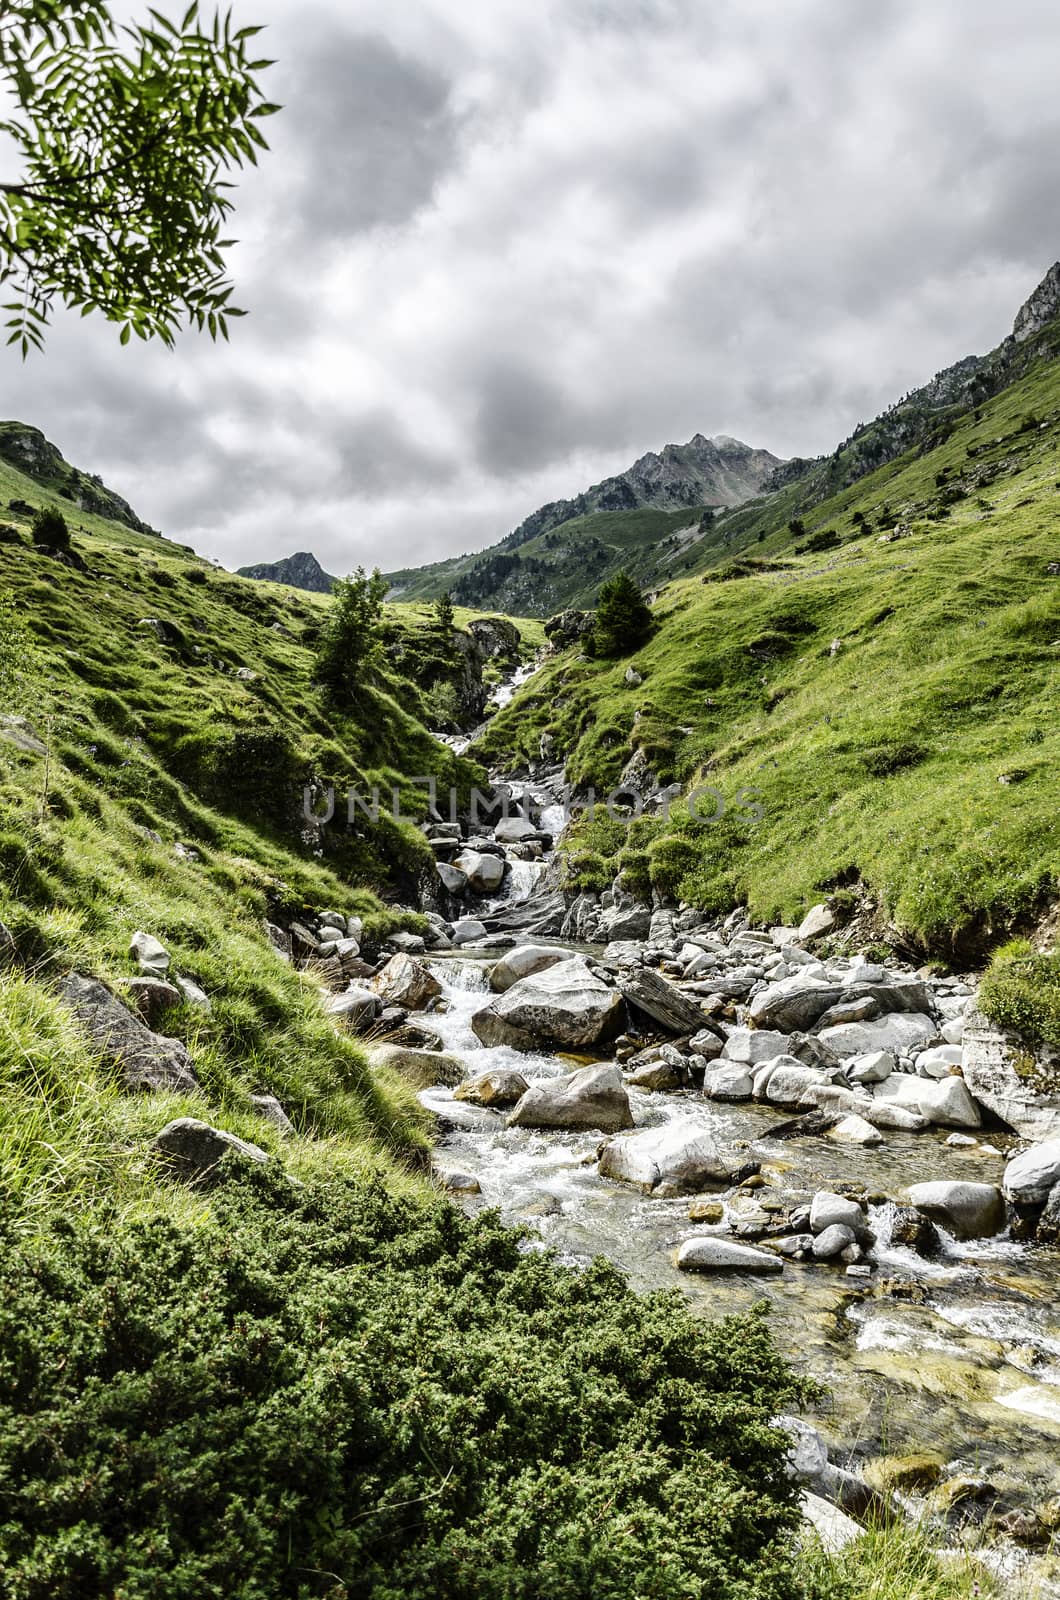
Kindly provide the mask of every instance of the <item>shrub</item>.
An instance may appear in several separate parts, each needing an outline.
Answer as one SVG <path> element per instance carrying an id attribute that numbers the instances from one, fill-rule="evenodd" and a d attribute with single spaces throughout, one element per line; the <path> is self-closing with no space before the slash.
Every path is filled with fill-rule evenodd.
<path id="1" fill-rule="evenodd" d="M 131 1600 L 230 1596 L 236 1573 L 241 1600 L 297 1600 L 308 1595 L 509 1600 L 730 1595 L 743 1600 L 794 1600 L 800 1592 L 787 1544 L 797 1523 L 796 1491 L 782 1467 L 787 1438 L 769 1418 L 810 1398 L 812 1387 L 788 1373 L 755 1312 L 713 1325 L 687 1315 L 678 1294 L 635 1297 L 615 1268 L 599 1260 L 579 1274 L 559 1267 L 489 1216 L 470 1222 L 452 1208 L 396 1200 L 376 1181 L 337 1180 L 297 1191 L 268 1171 L 227 1182 L 193 1227 L 168 1221 L 58 1220 L 35 1244 L 0 1252 L 0 1500 L 5 1588 L 25 1600 L 119 1593 Z"/>
<path id="2" fill-rule="evenodd" d="M 691 837 L 677 833 L 664 834 L 651 843 L 648 853 L 652 886 L 668 896 L 676 893 L 681 880 L 694 866 L 698 858 L 697 846 Z"/>
<path id="3" fill-rule="evenodd" d="M 1026 941 L 1016 940 L 1002 947 L 996 952 L 980 988 L 979 1003 L 984 1013 L 1000 1026 L 1016 1031 L 1031 1043 L 1043 1043 L 1060 1048 L 1060 953 L 1037 954 Z"/>
<path id="4" fill-rule="evenodd" d="M 57 508 L 49 507 L 38 510 L 34 516 L 31 526 L 31 536 L 34 543 L 44 548 L 60 550 L 68 550 L 71 542 L 69 528 L 64 515 Z"/>
<path id="5" fill-rule="evenodd" d="M 322 686 L 336 705 L 351 707 L 363 685 L 363 674 L 375 662 L 379 653 L 383 603 L 388 585 L 377 568 L 369 577 L 361 567 L 353 576 L 337 580 L 333 589 L 333 604 L 321 632 L 312 678 Z"/>

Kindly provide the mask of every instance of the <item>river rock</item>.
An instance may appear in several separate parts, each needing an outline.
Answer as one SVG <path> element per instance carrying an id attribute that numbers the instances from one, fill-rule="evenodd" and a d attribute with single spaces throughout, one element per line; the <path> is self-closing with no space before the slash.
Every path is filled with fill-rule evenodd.
<path id="1" fill-rule="evenodd" d="M 800 943 L 807 943 L 832 931 L 835 926 L 835 916 L 826 904 L 822 903 L 813 907 L 805 916 L 797 931 L 796 940 Z"/>
<path id="2" fill-rule="evenodd" d="M 926 1079 L 904 1074 L 894 1074 L 883 1083 L 876 1086 L 873 1097 L 877 1103 L 889 1101 L 915 1109 L 932 1125 L 960 1129 L 978 1128 L 981 1123 L 980 1113 L 961 1077 L 950 1077 L 940 1080 Z"/>
<path id="3" fill-rule="evenodd" d="M 965 1081 L 976 1100 L 1027 1140 L 1046 1140 L 1060 1135 L 1060 1094 L 1047 1091 L 1045 1083 L 1036 1079 L 1034 1058 L 1026 1045 L 997 1027 L 976 1009 L 970 1009 L 964 1019 L 962 1066 Z"/>
<path id="4" fill-rule="evenodd" d="M 259 1164 L 266 1164 L 270 1158 L 265 1150 L 224 1130 L 218 1129 L 200 1120 L 185 1117 L 167 1123 L 153 1141 L 153 1148 L 173 1166 L 179 1176 L 194 1181 L 213 1176 L 228 1155 L 237 1155 Z"/>
<path id="5" fill-rule="evenodd" d="M 370 1059 L 374 1066 L 383 1066 L 395 1072 L 414 1089 L 421 1090 L 438 1085 L 450 1086 L 462 1085 L 466 1076 L 464 1065 L 457 1057 L 438 1052 L 389 1044 L 382 1044 L 372 1047 Z"/>
<path id="6" fill-rule="evenodd" d="M 872 1085 L 885 1081 L 895 1069 L 896 1063 L 893 1055 L 889 1051 L 877 1050 L 854 1058 L 847 1066 L 846 1074 L 851 1084 Z"/>
<path id="7" fill-rule="evenodd" d="M 679 1072 L 669 1063 L 663 1060 L 642 1063 L 629 1073 L 626 1080 L 629 1085 L 645 1090 L 671 1092 L 682 1086 L 682 1078 Z"/>
<path id="8" fill-rule="evenodd" d="M 822 1190 L 815 1193 L 810 1207 L 809 1222 L 811 1232 L 816 1236 L 837 1225 L 845 1226 L 860 1243 L 872 1242 L 872 1234 L 861 1206 L 855 1201 L 831 1191 Z"/>
<path id="9" fill-rule="evenodd" d="M 1015 1204 L 1025 1206 L 1043 1205 L 1049 1200 L 1051 1192 L 1060 1182 L 1060 1136 L 1038 1144 L 1022 1152 L 1007 1164 L 1003 1178 L 1003 1188 L 1006 1198 Z"/>
<path id="10" fill-rule="evenodd" d="M 390 958 L 380 972 L 370 980 L 370 987 L 387 1005 L 396 1005 L 413 1010 L 421 1009 L 430 1001 L 442 993 L 442 985 L 424 964 L 408 954 L 398 953 Z"/>
<path id="11" fill-rule="evenodd" d="M 685 1271 L 741 1272 L 763 1274 L 775 1274 L 783 1271 L 783 1261 L 774 1254 L 713 1235 L 690 1238 L 680 1246 L 676 1260 L 677 1269 Z"/>
<path id="12" fill-rule="evenodd" d="M 993 1185 L 970 1182 L 940 1180 L 912 1185 L 907 1191 L 908 1199 L 915 1208 L 934 1222 L 940 1223 L 959 1239 L 988 1238 L 999 1232 L 1005 1224 L 1005 1204 L 1000 1190 Z"/>
<path id="13" fill-rule="evenodd" d="M 571 952 L 563 948 L 530 943 L 517 946 L 509 951 L 489 972 L 490 989 L 498 993 L 505 992 L 521 979 L 546 969 L 570 958 Z"/>
<path id="14" fill-rule="evenodd" d="M 456 896 L 462 896 L 468 889 L 468 877 L 462 870 L 447 862 L 440 860 L 435 862 L 435 871 L 440 881 L 447 892 Z"/>
<path id="15" fill-rule="evenodd" d="M 704 1076 L 703 1093 L 708 1099 L 736 1102 L 748 1100 L 752 1097 L 753 1080 L 743 1065 L 734 1062 L 726 1065 L 720 1064 L 709 1069 Z"/>
<path id="16" fill-rule="evenodd" d="M 494 1108 L 500 1108 L 515 1105 L 528 1090 L 529 1086 L 523 1075 L 513 1069 L 495 1068 L 460 1083 L 454 1091 L 454 1099 L 475 1103 Z"/>
<path id="17" fill-rule="evenodd" d="M 610 1141 L 601 1152 L 599 1168 L 601 1176 L 630 1184 L 663 1197 L 700 1191 L 706 1187 L 728 1183 L 736 1163 L 722 1154 L 708 1131 L 698 1124 L 682 1120 Z"/>
<path id="18" fill-rule="evenodd" d="M 883 1135 L 874 1125 L 856 1113 L 850 1113 L 828 1130 L 827 1137 L 842 1143 L 854 1144 L 866 1147 L 878 1145 L 883 1142 Z"/>
<path id="19" fill-rule="evenodd" d="M 476 919 L 467 917 L 458 919 L 453 925 L 452 941 L 455 946 L 477 944 L 487 936 L 487 928 L 482 922 Z"/>
<path id="20" fill-rule="evenodd" d="M 534 1082 L 520 1100 L 508 1118 L 509 1126 L 572 1129 L 592 1128 L 605 1132 L 615 1132 L 634 1125 L 628 1097 L 618 1066 L 607 1063 L 581 1069 L 566 1075 Z"/>
<path id="21" fill-rule="evenodd" d="M 412 933 L 406 930 L 401 930 L 388 936 L 387 943 L 394 951 L 407 955 L 417 956 L 425 954 L 426 940 L 422 935 Z"/>
<path id="22" fill-rule="evenodd" d="M 773 1065 L 765 1085 L 765 1098 L 769 1103 L 792 1108 L 797 1108 L 808 1101 L 811 1091 L 829 1083 L 825 1074 L 818 1069 L 807 1067 L 790 1057 L 780 1057 Z"/>
<path id="23" fill-rule="evenodd" d="M 917 1074 L 940 1079 L 951 1075 L 961 1067 L 962 1047 L 944 1044 L 921 1051 L 917 1056 L 915 1063 Z"/>
<path id="24" fill-rule="evenodd" d="M 499 844 L 512 845 L 545 837 L 534 823 L 523 817 L 513 815 L 498 822 L 493 830 L 494 837 Z"/>
<path id="25" fill-rule="evenodd" d="M 825 1261 L 840 1257 L 849 1247 L 857 1242 L 853 1230 L 841 1224 L 833 1224 L 814 1237 L 813 1254 L 815 1259 Z"/>
<path id="26" fill-rule="evenodd" d="M 1036 1237 L 1041 1244 L 1060 1245 L 1060 1182 L 1052 1190 L 1037 1224 Z"/>
<path id="27" fill-rule="evenodd" d="M 452 865 L 465 875 L 469 889 L 474 893 L 481 895 L 494 893 L 501 886 L 506 868 L 503 858 L 490 854 L 466 849 L 454 859 Z"/>
<path id="28" fill-rule="evenodd" d="M 895 1011 L 872 1021 L 841 1024 L 823 1029 L 818 1037 L 844 1058 L 886 1052 L 894 1056 L 910 1054 L 936 1036 L 937 1026 L 930 1016 L 925 1013 Z"/>
<path id="29" fill-rule="evenodd" d="M 382 1009 L 382 1001 L 374 991 L 362 986 L 352 986 L 345 991 L 326 1000 L 324 1004 L 325 1011 L 336 1020 L 336 1024 L 353 1032 L 363 1031 L 377 1018 Z"/>
<path id="30" fill-rule="evenodd" d="M 170 1091 L 176 1093 L 193 1093 L 199 1088 L 192 1060 L 182 1041 L 153 1032 L 140 1017 L 133 1015 L 100 980 L 72 972 L 59 983 L 59 993 L 106 1062 L 121 1071 L 125 1088 L 132 1092 Z"/>
<path id="31" fill-rule="evenodd" d="M 748 1013 L 750 1021 L 758 1028 L 773 1028 L 785 1032 L 810 1030 L 829 1008 L 848 1000 L 874 999 L 883 1013 L 928 1013 L 932 1006 L 932 993 L 923 981 L 896 976 L 884 983 L 867 984 L 842 982 L 830 976 L 827 969 L 815 963 L 771 984 L 752 998 Z M 878 1043 L 871 1034 L 868 1043 L 843 1050 L 841 1054 L 852 1055 L 890 1046 Z M 852 1029 L 879 1027 L 879 1022 L 843 1025 Z M 935 1036 L 933 1024 L 925 1039 Z"/>
<path id="32" fill-rule="evenodd" d="M 627 1002 L 645 1014 L 667 1031 L 676 1034 L 697 1032 L 703 1028 L 705 1020 L 703 1012 L 695 1002 L 684 995 L 657 972 L 648 967 L 621 971 L 617 979 L 618 989 Z"/>
<path id="33" fill-rule="evenodd" d="M 729 1030 L 721 1055 L 726 1060 L 758 1066 L 787 1053 L 789 1049 L 788 1036 L 778 1031 L 767 1029 L 753 1029 L 738 1027 Z"/>
<path id="34" fill-rule="evenodd" d="M 799 1499 L 799 1509 L 803 1523 L 814 1531 L 825 1553 L 836 1556 L 863 1536 L 864 1530 L 857 1522 L 834 1504 L 809 1490 L 803 1490 Z"/>
<path id="35" fill-rule="evenodd" d="M 485 1045 L 508 1045 L 518 1049 L 532 1050 L 546 1044 L 569 1048 L 593 1047 L 620 1033 L 625 1018 L 621 995 L 590 970 L 584 959 L 575 956 L 517 981 L 483 1010 L 473 1016 L 470 1027 Z"/>

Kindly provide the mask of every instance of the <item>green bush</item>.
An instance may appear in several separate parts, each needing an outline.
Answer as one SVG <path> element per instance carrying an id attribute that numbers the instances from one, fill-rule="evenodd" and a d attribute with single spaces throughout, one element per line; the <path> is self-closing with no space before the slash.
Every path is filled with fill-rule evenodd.
<path id="1" fill-rule="evenodd" d="M 981 985 L 979 1003 L 984 1013 L 1000 1026 L 1014 1030 L 1033 1043 L 1044 1043 L 1060 1048 L 1060 953 L 1036 954 L 1027 942 L 1017 939 L 997 951 Z"/>
<path id="2" fill-rule="evenodd" d="M 591 641 L 594 654 L 605 657 L 626 655 L 640 646 L 651 631 L 652 614 L 635 580 L 623 569 L 601 587 Z"/>
<path id="3" fill-rule="evenodd" d="M 675 832 L 661 836 L 651 843 L 648 851 L 651 882 L 655 888 L 668 895 L 676 894 L 681 879 L 696 865 L 699 852 L 692 838 Z"/>
<path id="4" fill-rule="evenodd" d="M 490 1600 L 718 1596 L 734 1600 L 793 1600 L 801 1593 L 788 1544 L 797 1522 L 796 1492 L 782 1468 L 786 1437 L 768 1419 L 813 1391 L 787 1371 L 756 1313 L 711 1326 L 686 1314 L 678 1294 L 638 1298 L 603 1260 L 576 1274 L 531 1251 L 492 1215 L 470 1222 L 453 1209 L 396 1200 L 378 1183 L 341 1179 L 295 1191 L 281 1175 L 254 1172 L 224 1185 L 195 1227 L 168 1220 L 60 1219 L 34 1242 L 0 1251 L 0 1588 L 25 1600 L 119 1594 L 126 1600 L 340 1598 Z"/>
<path id="5" fill-rule="evenodd" d="M 31 538 L 35 544 L 47 549 L 68 550 L 71 542 L 69 528 L 64 515 L 56 508 L 50 507 L 37 510 L 31 525 Z"/>

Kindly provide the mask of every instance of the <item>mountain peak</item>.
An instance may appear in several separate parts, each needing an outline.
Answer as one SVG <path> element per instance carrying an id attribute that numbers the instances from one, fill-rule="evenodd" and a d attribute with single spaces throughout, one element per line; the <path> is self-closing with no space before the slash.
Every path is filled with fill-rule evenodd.
<path id="1" fill-rule="evenodd" d="M 237 569 L 237 575 L 261 581 L 270 581 L 313 592 L 330 593 L 336 580 L 325 572 L 312 552 L 299 552 L 272 563 L 261 563 Z"/>
<path id="2" fill-rule="evenodd" d="M 1050 321 L 1060 315 L 1060 260 L 1049 269 L 1042 281 L 1018 312 L 1013 328 L 1013 336 L 1017 343 L 1022 343 L 1033 336 Z"/>

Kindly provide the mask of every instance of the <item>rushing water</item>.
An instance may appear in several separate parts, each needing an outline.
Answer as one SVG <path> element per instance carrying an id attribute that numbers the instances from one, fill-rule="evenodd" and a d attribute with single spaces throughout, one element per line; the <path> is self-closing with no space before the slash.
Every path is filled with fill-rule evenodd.
<path id="1" fill-rule="evenodd" d="M 849 1280 L 835 1267 L 786 1263 L 781 1276 L 678 1275 L 672 1257 L 682 1240 L 710 1229 L 688 1219 L 688 1200 L 658 1200 L 599 1177 L 595 1163 L 597 1134 L 508 1128 L 502 1114 L 453 1101 L 450 1091 L 435 1088 L 421 1098 L 443 1119 L 442 1150 L 447 1163 L 476 1174 L 483 1193 L 471 1205 L 497 1207 L 507 1219 L 530 1227 L 564 1259 L 577 1263 L 601 1253 L 622 1266 L 637 1289 L 679 1288 L 695 1311 L 712 1317 L 768 1300 L 776 1339 L 796 1366 L 824 1380 L 833 1396 L 823 1426 L 836 1442 L 860 1454 L 930 1449 L 941 1451 L 952 1473 L 986 1477 L 999 1488 L 1038 1501 L 1060 1493 L 1060 1259 L 1057 1252 L 1025 1248 L 1005 1238 L 961 1244 L 944 1236 L 942 1257 L 930 1262 L 890 1241 L 895 1197 L 913 1182 L 944 1177 L 999 1182 L 1005 1155 L 946 1146 L 944 1133 L 887 1134 L 885 1144 L 866 1150 L 814 1136 L 782 1141 L 763 1137 L 779 1121 L 775 1108 L 709 1102 L 693 1090 L 666 1093 L 631 1090 L 637 1128 L 679 1119 L 704 1126 L 725 1147 L 753 1146 L 768 1187 L 725 1201 L 730 1216 L 755 1207 L 775 1193 L 859 1185 L 869 1193 L 876 1271 L 871 1282 Z M 448 1008 L 430 1020 L 448 1050 L 464 1058 L 469 1076 L 502 1065 L 533 1079 L 571 1071 L 570 1059 L 480 1044 L 469 1021 L 487 1002 L 486 967 L 474 960 L 441 958 L 432 962 Z"/>

